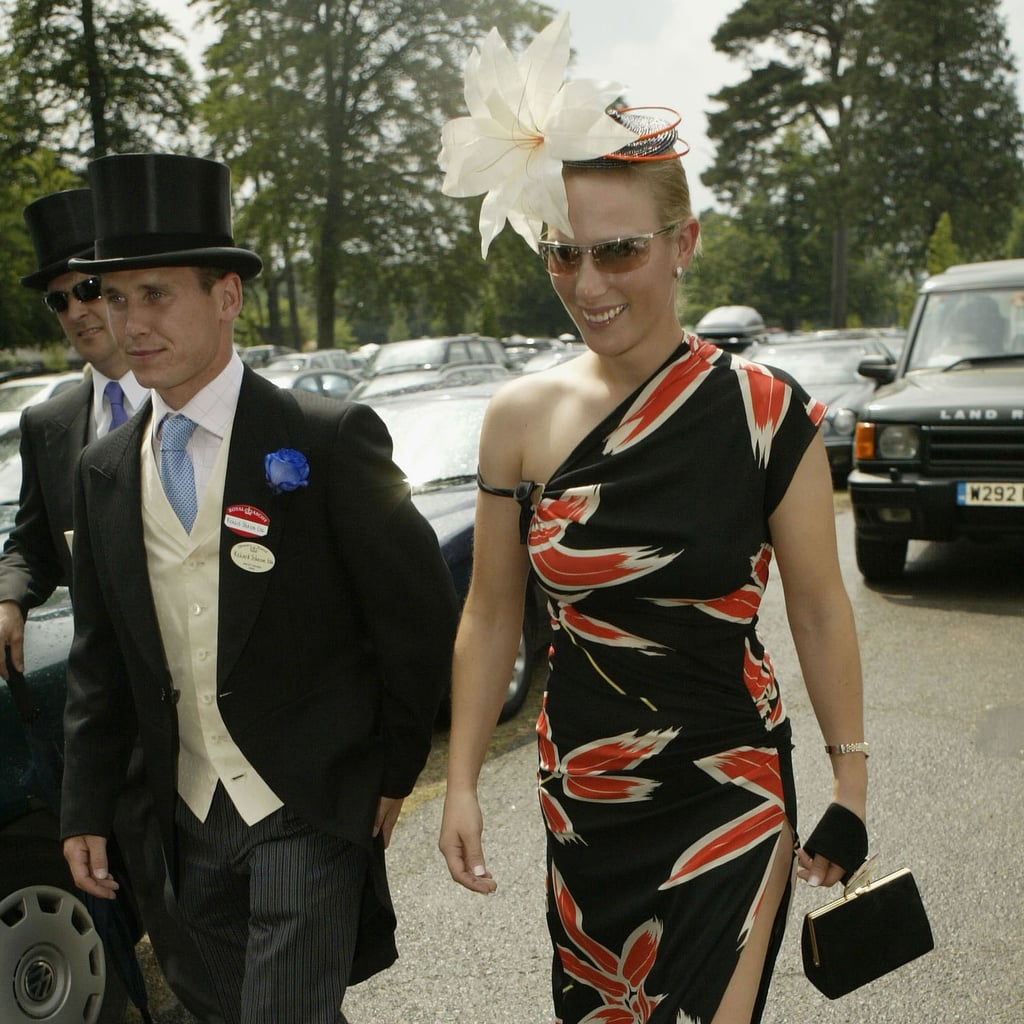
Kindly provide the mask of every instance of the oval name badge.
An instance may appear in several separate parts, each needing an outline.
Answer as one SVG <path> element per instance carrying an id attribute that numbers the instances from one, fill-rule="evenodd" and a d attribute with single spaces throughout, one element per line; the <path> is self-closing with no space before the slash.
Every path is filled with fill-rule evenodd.
<path id="1" fill-rule="evenodd" d="M 233 504 L 225 509 L 224 525 L 235 534 L 245 537 L 263 537 L 269 532 L 269 518 L 262 510 L 246 504 Z"/>
<path id="2" fill-rule="evenodd" d="M 275 557 L 272 551 L 263 545 L 253 542 L 240 542 L 231 547 L 230 556 L 235 565 L 246 571 L 254 573 L 262 573 L 270 571 L 275 565 Z"/>

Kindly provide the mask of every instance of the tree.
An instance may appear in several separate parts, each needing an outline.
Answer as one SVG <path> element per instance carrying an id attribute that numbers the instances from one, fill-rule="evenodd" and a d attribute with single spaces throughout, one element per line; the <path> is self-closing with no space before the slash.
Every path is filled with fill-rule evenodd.
<path id="1" fill-rule="evenodd" d="M 858 120 L 858 85 L 865 20 L 864 5 L 856 0 L 821 3 L 816 0 L 747 0 L 721 24 L 712 39 L 715 48 L 731 56 L 744 57 L 755 65 L 748 79 L 711 97 L 725 107 L 709 116 L 709 136 L 720 140 L 716 161 L 703 180 L 735 205 L 742 203 L 773 165 L 772 149 L 787 132 L 797 128 L 805 134 L 806 155 L 814 161 L 819 215 L 825 214 L 832 233 L 830 323 L 841 327 L 846 321 L 849 237 L 852 214 L 851 171 L 857 156 L 852 147 L 853 129 Z"/>
<path id="2" fill-rule="evenodd" d="M 43 149 L 24 156 L 16 145 L 7 146 L 10 129 L 6 113 L 0 107 L 0 249 L 4 254 L 5 273 L 0 278 L 0 349 L 35 348 L 52 344 L 67 346 L 57 318 L 44 308 L 37 291 L 20 287 L 19 278 L 37 270 L 34 251 L 21 213 L 29 203 L 46 194 L 69 188 L 81 187 L 82 181 L 60 165 L 56 154 Z"/>
<path id="3" fill-rule="evenodd" d="M 461 110 L 461 70 L 471 44 L 494 25 L 512 42 L 544 24 L 552 12 L 528 0 L 449 0 L 441 5 L 402 0 L 212 0 L 209 13 L 223 34 L 206 54 L 210 92 L 203 109 L 215 145 L 243 181 L 243 192 L 257 189 L 262 206 L 246 211 L 247 233 L 264 243 L 271 281 L 291 265 L 306 277 L 315 297 L 318 347 L 331 347 L 339 303 L 350 323 L 358 323 L 366 298 L 394 279 L 396 267 L 418 263 L 430 277 L 425 261 L 458 250 L 457 238 L 468 230 L 465 206 L 441 197 L 436 161 L 441 123 Z M 385 334 L 393 317 L 381 317 Z"/>
<path id="4" fill-rule="evenodd" d="M 47 146 L 77 162 L 111 153 L 153 148 L 170 149 L 183 147 L 191 122 L 192 75 L 168 21 L 139 0 L 17 0 L 10 16 L 9 35 L 0 58 L 4 63 L 7 107 L 20 111 L 20 126 L 27 147 Z"/>
<path id="5" fill-rule="evenodd" d="M 1004 248 L 1007 221 L 1024 196 L 1024 123 L 1014 89 L 1014 64 L 997 0 L 876 0 L 864 82 L 871 112 L 858 143 L 871 160 L 874 193 L 884 200 L 872 204 L 867 227 L 876 243 L 893 245 L 907 270 L 920 269 L 941 218 L 948 214 L 952 223 L 952 238 L 964 259 L 997 258 Z"/>
<path id="6" fill-rule="evenodd" d="M 948 267 L 961 262 L 961 257 L 953 238 L 952 223 L 948 213 L 942 213 L 929 241 L 926 266 L 929 275 L 934 275 L 945 271 Z"/>
<path id="7" fill-rule="evenodd" d="M 793 151 L 781 143 L 787 133 L 800 132 L 802 189 L 811 203 L 801 211 L 805 223 L 827 225 L 831 233 L 830 322 L 842 327 L 850 307 L 851 260 L 888 263 L 892 274 L 907 281 L 924 267 L 928 242 L 943 212 L 951 214 L 956 244 L 966 258 L 991 258 L 1003 250 L 1009 216 L 1024 194 L 1024 131 L 1011 80 L 1013 62 L 995 0 L 747 0 L 721 24 L 713 42 L 719 50 L 748 60 L 753 69 L 746 80 L 713 96 L 724 108 L 710 116 L 710 135 L 720 142 L 715 164 L 703 179 L 739 214 L 786 181 Z M 861 267 L 856 273 L 861 285 L 876 278 Z M 887 304 L 872 283 L 870 303 Z"/>

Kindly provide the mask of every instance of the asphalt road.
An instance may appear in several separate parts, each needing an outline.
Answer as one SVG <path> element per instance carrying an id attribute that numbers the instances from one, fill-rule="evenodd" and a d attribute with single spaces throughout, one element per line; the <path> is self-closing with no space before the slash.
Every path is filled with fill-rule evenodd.
<path id="1" fill-rule="evenodd" d="M 803 977 L 798 953 L 801 916 L 831 897 L 799 884 L 764 1024 L 812 1020 L 819 1024 L 1019 1024 L 1024 1018 L 1024 933 L 1021 858 L 1024 811 L 1024 694 L 1019 660 L 1024 633 L 1024 545 L 913 545 L 905 579 L 898 585 L 868 587 L 857 573 L 852 554 L 852 517 L 845 494 L 836 493 L 837 524 L 844 574 L 856 611 L 864 665 L 868 739 L 872 744 L 869 829 L 882 874 L 905 866 L 913 869 L 931 920 L 937 949 L 903 969 L 833 1003 L 817 993 Z M 493 897 L 475 897 L 451 883 L 436 845 L 443 789 L 436 781 L 445 750 L 442 736 L 427 778 L 396 830 L 389 865 L 400 922 L 400 960 L 391 970 L 349 991 L 344 1010 L 353 1024 L 550 1024 L 549 949 L 543 918 L 543 837 L 534 792 L 535 753 L 529 739 L 530 707 L 504 733 L 482 776 L 486 852 L 500 889 Z M 795 766 L 803 831 L 808 832 L 830 799 L 828 767 L 786 629 L 781 589 L 777 579 L 770 584 L 761 619 L 762 633 L 774 659 L 796 735 Z M 189 1019 L 171 1006 L 161 1010 L 157 993 L 157 1024 L 176 1024 Z"/>

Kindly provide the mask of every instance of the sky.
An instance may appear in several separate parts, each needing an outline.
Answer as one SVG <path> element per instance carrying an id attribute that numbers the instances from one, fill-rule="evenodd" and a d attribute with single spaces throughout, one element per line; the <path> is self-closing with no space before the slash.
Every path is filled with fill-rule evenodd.
<path id="1" fill-rule="evenodd" d="M 739 6 L 739 0 L 545 0 L 550 7 L 570 14 L 571 42 L 577 58 L 570 74 L 575 78 L 611 79 L 626 86 L 626 101 L 635 106 L 669 106 L 683 115 L 678 131 L 691 148 L 684 161 L 691 188 L 694 209 L 700 212 L 714 205 L 713 195 L 700 183 L 700 175 L 714 163 L 714 148 L 706 135 L 706 113 L 714 107 L 708 97 L 724 86 L 745 79 L 746 67 L 739 61 L 728 59 L 713 48 L 709 39 L 729 12 Z M 1000 7 L 1018 63 L 1017 93 L 1024 109 L 1024 0 L 1001 0 Z M 194 30 L 195 13 L 187 7 L 187 0 L 151 0 L 155 8 L 167 14 L 184 36 L 200 49 L 209 36 Z"/>

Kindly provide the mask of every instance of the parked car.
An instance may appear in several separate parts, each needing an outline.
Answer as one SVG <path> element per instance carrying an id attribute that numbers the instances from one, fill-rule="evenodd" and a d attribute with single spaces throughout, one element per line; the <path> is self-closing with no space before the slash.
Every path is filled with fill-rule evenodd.
<path id="1" fill-rule="evenodd" d="M 520 373 L 533 373 L 541 371 L 571 360 L 587 351 L 587 347 L 585 343 L 577 341 L 558 341 L 546 350 L 535 354 L 520 367 Z"/>
<path id="2" fill-rule="evenodd" d="M 308 369 L 332 369 L 353 370 L 355 363 L 349 352 L 343 349 L 325 349 L 309 352 L 298 352 L 275 356 L 266 363 L 265 368 L 273 370 L 297 371 Z"/>
<path id="3" fill-rule="evenodd" d="M 860 370 L 883 384 L 863 408 L 855 439 L 855 465 L 848 482 L 855 523 L 855 549 L 859 569 L 868 581 L 897 579 L 903 572 L 909 539 L 941 541 L 966 538 L 1024 537 L 1024 259 L 958 265 L 928 279 L 920 290 L 907 335 L 906 347 L 897 365 L 866 360 Z"/>
<path id="4" fill-rule="evenodd" d="M 474 334 L 415 339 L 389 343 L 381 346 L 364 365 L 364 376 L 371 377 L 386 373 L 423 369 L 431 369 L 458 364 L 473 363 L 495 364 L 510 369 L 503 345 L 498 339 Z"/>
<path id="5" fill-rule="evenodd" d="M 356 373 L 339 369 L 286 369 L 276 368 L 271 364 L 266 367 L 258 368 L 255 372 L 282 388 L 303 390 L 331 398 L 343 399 L 350 396 L 354 388 L 360 384 L 362 378 Z"/>
<path id="6" fill-rule="evenodd" d="M 288 347 L 274 344 L 243 346 L 235 344 L 236 350 L 244 364 L 254 367 L 264 366 L 274 358 L 280 356 L 293 354 L 295 350 Z"/>
<path id="7" fill-rule="evenodd" d="M 478 440 L 486 407 L 501 382 L 484 383 L 381 398 L 367 403 L 382 417 L 394 441 L 394 460 L 404 471 L 412 487 L 414 503 L 434 527 L 460 599 L 466 598 L 472 564 Z M 537 660 L 549 644 L 550 624 L 543 595 L 531 582 L 525 602 L 522 638 L 500 718 L 504 720 L 518 712 L 526 698 Z"/>
<path id="8" fill-rule="evenodd" d="M 862 375 L 858 370 L 864 358 L 875 357 L 895 366 L 894 356 L 882 341 L 867 336 L 848 340 L 832 339 L 787 342 L 779 345 L 759 345 L 743 354 L 752 361 L 769 365 L 789 373 L 815 398 L 829 406 L 823 428 L 824 438 L 834 485 L 843 486 L 852 467 L 854 432 L 861 407 L 874 393 L 878 385 L 876 380 Z"/>
<path id="9" fill-rule="evenodd" d="M 778 344 L 781 340 L 804 341 L 845 341 L 870 339 L 881 342 L 891 354 L 894 361 L 898 361 L 906 341 L 906 331 L 893 327 L 859 327 L 851 328 L 824 329 L 806 333 L 797 332 L 784 339 L 775 334 L 771 335 L 771 344 Z"/>
<path id="10" fill-rule="evenodd" d="M 555 350 L 564 349 L 565 344 L 561 339 L 544 337 L 538 338 L 516 335 L 502 340 L 507 361 L 512 369 L 521 370 L 527 362 L 539 355 Z"/>
<path id="11" fill-rule="evenodd" d="M 51 774 L 60 752 L 65 691 L 65 662 L 73 630 L 68 591 L 60 587 L 46 604 L 30 613 L 25 629 L 29 707 L 20 707 L 8 685 L 0 678 L 0 1020 L 5 1024 L 33 1024 L 65 1022 L 121 1024 L 129 997 L 116 974 L 79 891 L 74 886 L 62 854 L 55 808 L 57 779 Z M 5 540 L 18 508 L 21 473 L 18 427 L 0 432 L 0 543 Z"/>
<path id="12" fill-rule="evenodd" d="M 707 312 L 697 323 L 694 330 L 697 335 L 719 347 L 736 352 L 743 352 L 755 343 L 768 341 L 771 337 L 760 313 L 751 306 L 735 305 L 716 307 Z"/>
<path id="13" fill-rule="evenodd" d="M 401 394 L 496 380 L 506 380 L 513 375 L 511 371 L 497 364 L 481 363 L 467 363 L 433 368 L 382 373 L 362 380 L 352 392 L 351 399 L 360 401 L 392 394 Z"/>
<path id="14" fill-rule="evenodd" d="M 0 430 L 5 430 L 19 423 L 21 414 L 25 407 L 43 402 L 70 388 L 76 387 L 83 379 L 83 373 L 79 371 L 69 371 L 64 373 L 40 374 L 10 379 L 0 384 Z"/>
<path id="15" fill-rule="evenodd" d="M 47 801 L 33 747 L 46 746 L 55 751 L 61 749 L 66 659 L 74 627 L 67 590 L 61 587 L 46 605 L 32 611 L 26 624 L 27 684 L 37 713 L 30 727 L 21 721 L 10 690 L 0 679 L 0 1023 L 11 1024 L 76 1021 L 82 1024 L 120 1024 L 128 998 L 111 965 L 87 911 L 71 881 L 61 853 L 57 818 Z M 377 400 L 372 404 L 393 431 L 396 459 L 409 476 L 416 504 L 433 526 L 461 597 L 466 595 L 471 567 L 477 442 L 485 406 L 500 381 Z M 532 590 L 524 614 L 523 636 L 501 718 L 513 716 L 525 701 L 534 667 L 547 642 L 548 620 L 540 594 Z M 17 428 L 0 436 L 0 534 L 11 528 L 18 505 L 21 478 Z"/>

